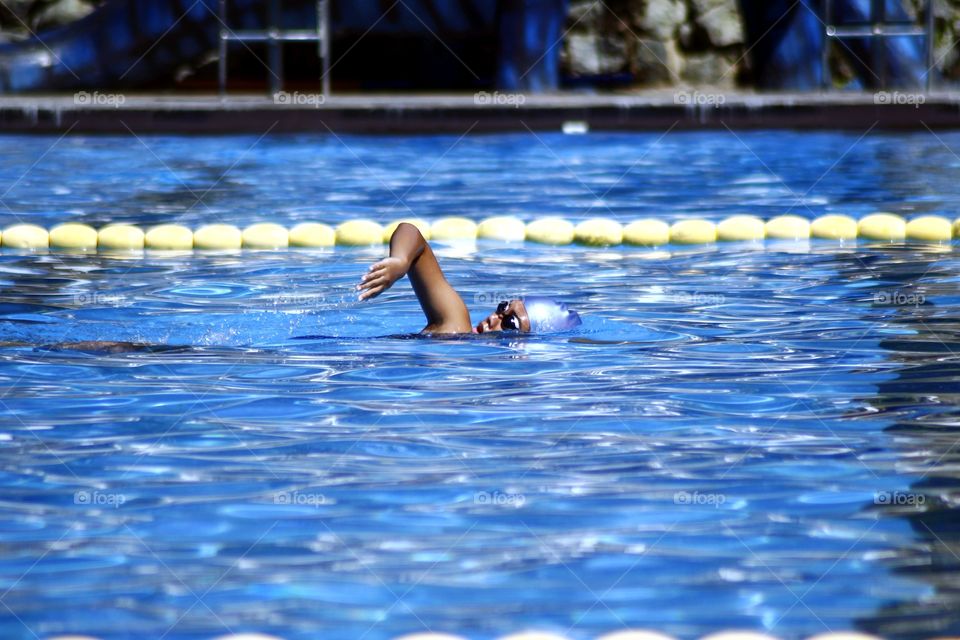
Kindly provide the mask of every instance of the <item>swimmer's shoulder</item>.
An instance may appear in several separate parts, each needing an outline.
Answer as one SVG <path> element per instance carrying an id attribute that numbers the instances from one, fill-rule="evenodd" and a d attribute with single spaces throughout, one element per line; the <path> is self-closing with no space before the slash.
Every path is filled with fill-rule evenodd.
<path id="1" fill-rule="evenodd" d="M 462 320 L 454 323 L 448 323 L 433 325 L 428 325 L 421 330 L 421 335 L 438 336 L 446 336 L 470 334 L 474 333 L 473 328 L 468 322 L 465 326 Z"/>

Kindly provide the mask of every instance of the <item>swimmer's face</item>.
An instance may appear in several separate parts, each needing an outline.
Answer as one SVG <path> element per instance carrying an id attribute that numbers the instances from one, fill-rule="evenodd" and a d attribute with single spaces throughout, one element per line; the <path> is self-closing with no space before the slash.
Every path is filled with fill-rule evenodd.
<path id="1" fill-rule="evenodd" d="M 476 332 L 481 333 L 492 331 L 518 330 L 525 332 L 530 332 L 530 323 L 522 300 L 514 300 L 501 302 L 493 313 L 476 326 Z"/>

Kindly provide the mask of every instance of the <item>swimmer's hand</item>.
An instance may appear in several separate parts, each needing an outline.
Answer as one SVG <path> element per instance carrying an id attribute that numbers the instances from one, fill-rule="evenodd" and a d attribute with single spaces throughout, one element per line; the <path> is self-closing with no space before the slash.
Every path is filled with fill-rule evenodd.
<path id="1" fill-rule="evenodd" d="M 392 286 L 398 280 L 406 275 L 408 268 L 407 262 L 399 257 L 388 257 L 372 265 L 366 274 L 362 277 L 357 289 L 362 292 L 359 297 L 361 301 L 375 297 Z"/>

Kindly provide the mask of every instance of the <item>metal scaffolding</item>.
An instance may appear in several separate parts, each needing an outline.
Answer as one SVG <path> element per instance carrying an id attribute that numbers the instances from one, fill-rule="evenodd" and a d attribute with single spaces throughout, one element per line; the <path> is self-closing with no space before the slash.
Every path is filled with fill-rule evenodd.
<path id="1" fill-rule="evenodd" d="M 823 88 L 830 88 L 832 79 L 829 66 L 830 44 L 833 38 L 857 38 L 872 39 L 872 70 L 878 79 L 880 89 L 887 87 L 887 68 L 883 48 L 885 38 L 896 37 L 925 37 L 926 53 L 926 68 L 924 85 L 925 91 L 930 92 L 934 64 L 934 17 L 932 0 L 925 0 L 925 19 L 922 27 L 915 22 L 902 20 L 888 21 L 886 17 L 886 0 L 871 0 L 869 20 L 867 24 L 851 25 L 840 25 L 834 24 L 833 0 L 824 0 L 824 10 L 825 38 L 822 50 Z"/>
<path id="2" fill-rule="evenodd" d="M 324 97 L 328 97 L 330 92 L 330 27 L 329 0 L 317 0 L 316 5 L 317 20 L 315 30 L 284 30 L 280 28 L 280 0 L 269 0 L 267 4 L 268 10 L 267 28 L 263 30 L 231 30 L 228 25 L 227 0 L 219 0 L 220 35 L 219 40 L 219 89 L 221 97 L 226 97 L 228 45 L 232 42 L 247 42 L 266 43 L 268 48 L 268 60 L 270 93 L 275 94 L 283 90 L 283 60 L 282 44 L 289 42 L 316 42 L 318 56 L 321 62 L 321 90 Z"/>

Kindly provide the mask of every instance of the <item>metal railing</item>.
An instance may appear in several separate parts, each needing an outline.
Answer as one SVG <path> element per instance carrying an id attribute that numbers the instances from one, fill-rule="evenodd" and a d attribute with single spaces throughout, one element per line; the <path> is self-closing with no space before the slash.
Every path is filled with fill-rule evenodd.
<path id="1" fill-rule="evenodd" d="M 833 23 L 833 0 L 824 0 L 824 8 L 825 38 L 822 51 L 823 85 L 825 89 L 830 88 L 832 80 L 829 66 L 830 46 L 832 38 L 858 38 L 873 39 L 872 56 L 872 71 L 878 79 L 880 89 L 887 87 L 887 68 L 883 48 L 885 38 L 894 37 L 925 37 L 926 50 L 925 54 L 926 68 L 924 85 L 925 91 L 930 92 L 934 63 L 934 23 L 933 0 L 928 0 L 924 3 L 925 19 L 923 27 L 912 21 L 886 21 L 886 0 L 871 0 L 869 24 L 840 26 Z"/>
<path id="2" fill-rule="evenodd" d="M 279 27 L 281 20 L 280 0 L 267 0 L 268 11 L 267 28 L 263 30 L 231 30 L 228 25 L 227 8 L 227 0 L 220 0 L 219 5 L 220 34 L 219 41 L 219 91 L 222 98 L 226 95 L 228 45 L 232 42 L 267 43 L 270 93 L 275 94 L 283 89 L 283 68 L 282 45 L 289 42 L 317 42 L 317 51 L 321 64 L 321 90 L 324 97 L 328 97 L 330 92 L 330 27 L 329 0 L 316 0 L 317 23 L 315 30 L 284 30 Z"/>

